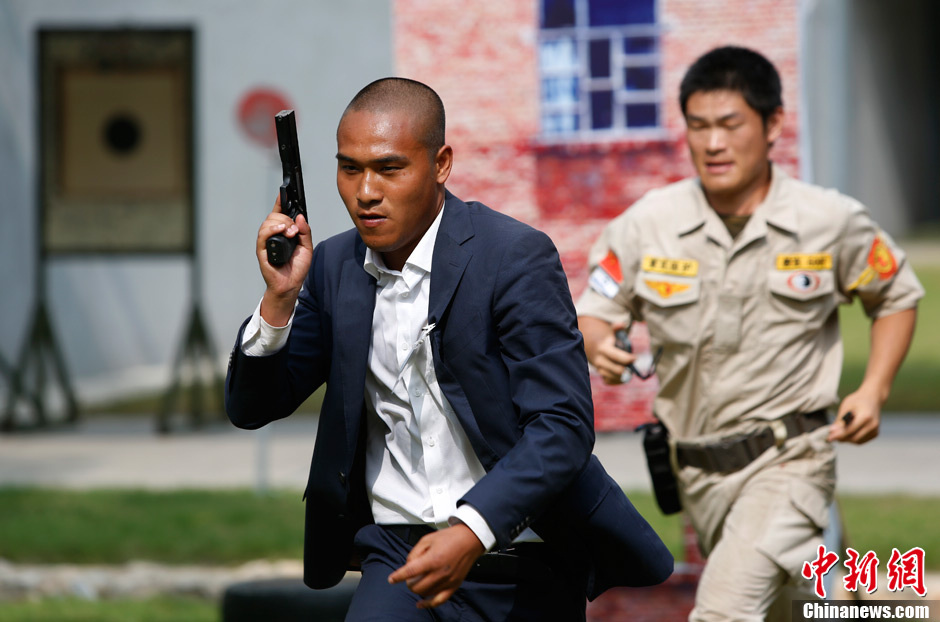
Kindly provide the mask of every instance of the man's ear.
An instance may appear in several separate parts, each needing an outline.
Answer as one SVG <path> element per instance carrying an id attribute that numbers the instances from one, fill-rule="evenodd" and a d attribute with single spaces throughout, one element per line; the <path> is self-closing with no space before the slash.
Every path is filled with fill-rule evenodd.
<path id="1" fill-rule="evenodd" d="M 784 112 L 782 107 L 777 107 L 767 119 L 765 123 L 765 134 L 768 145 L 773 145 L 776 140 L 781 136 L 784 125 Z"/>
<path id="2" fill-rule="evenodd" d="M 436 179 L 437 183 L 442 184 L 448 179 L 452 168 L 453 160 L 453 151 L 451 146 L 444 144 L 438 151 L 435 157 Z"/>

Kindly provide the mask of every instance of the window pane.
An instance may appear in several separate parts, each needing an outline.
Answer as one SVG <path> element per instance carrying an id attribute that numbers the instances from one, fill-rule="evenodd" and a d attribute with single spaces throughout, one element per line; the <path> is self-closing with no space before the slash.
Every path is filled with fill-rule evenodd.
<path id="1" fill-rule="evenodd" d="M 544 78 L 542 81 L 542 98 L 543 104 L 576 104 L 578 100 L 578 80 L 574 77 L 557 77 L 555 78 Z"/>
<path id="2" fill-rule="evenodd" d="M 592 123 L 591 127 L 594 129 L 603 129 L 612 127 L 612 105 L 613 95 L 611 91 L 595 91 L 591 93 L 591 103 Z"/>
<path id="3" fill-rule="evenodd" d="M 578 70 L 577 55 L 577 50 L 573 39 L 569 38 L 564 38 L 541 42 L 539 50 L 539 62 L 541 70 L 545 72 L 568 72 L 572 73 Z"/>
<path id="4" fill-rule="evenodd" d="M 629 104 L 625 106 L 626 116 L 626 126 L 629 128 L 636 128 L 657 127 L 658 123 L 657 121 L 658 113 L 656 104 Z"/>
<path id="5" fill-rule="evenodd" d="M 590 73 L 591 77 L 610 77 L 610 39 L 596 39 L 590 41 L 589 45 Z"/>
<path id="6" fill-rule="evenodd" d="M 629 37 L 624 40 L 624 54 L 647 54 L 654 53 L 656 48 L 656 39 L 653 37 Z"/>
<path id="7" fill-rule="evenodd" d="M 656 68 L 652 67 L 627 67 L 624 71 L 624 82 L 626 90 L 630 91 L 641 90 L 654 90 L 656 87 Z"/>
<path id="8" fill-rule="evenodd" d="M 573 26 L 575 25 L 575 17 L 574 0 L 542 0 L 542 20 L 541 27 L 546 29 Z"/>
<path id="9" fill-rule="evenodd" d="M 574 132 L 578 130 L 579 118 L 577 114 L 547 114 L 542 116 L 542 125 L 544 133 L 553 134 L 560 134 Z"/>
<path id="10" fill-rule="evenodd" d="M 654 0 L 588 0 L 589 6 L 589 26 L 625 25 L 636 24 L 654 24 Z"/>

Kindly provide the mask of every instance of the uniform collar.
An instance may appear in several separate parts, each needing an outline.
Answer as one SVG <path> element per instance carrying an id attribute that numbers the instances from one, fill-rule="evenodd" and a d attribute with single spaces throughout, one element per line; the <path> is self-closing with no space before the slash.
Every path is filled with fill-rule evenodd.
<path id="1" fill-rule="evenodd" d="M 771 163 L 771 185 L 765 198 L 755 210 L 745 228 L 736 240 L 732 240 L 723 222 L 707 201 L 699 179 L 689 180 L 690 188 L 694 200 L 689 204 L 688 213 L 680 215 L 677 233 L 680 237 L 704 227 L 706 235 L 725 247 L 746 245 L 755 239 L 766 236 L 767 224 L 794 234 L 797 230 L 796 206 L 786 197 L 789 177 L 779 166 Z"/>
<path id="2" fill-rule="evenodd" d="M 788 193 L 791 186 L 789 182 L 791 178 L 778 166 L 772 164 L 772 182 L 770 190 L 765 200 L 758 208 L 754 215 L 759 215 L 769 224 L 790 233 L 796 233 L 798 229 L 797 206 Z"/>

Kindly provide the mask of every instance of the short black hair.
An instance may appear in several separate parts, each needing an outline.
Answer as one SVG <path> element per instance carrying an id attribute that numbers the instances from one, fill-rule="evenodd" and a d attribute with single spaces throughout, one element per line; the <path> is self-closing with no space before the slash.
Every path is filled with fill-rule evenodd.
<path id="1" fill-rule="evenodd" d="M 696 92 L 709 92 L 723 90 L 739 92 L 750 107 L 760 114 L 765 124 L 774 112 L 783 105 L 781 81 L 778 72 L 772 63 L 759 53 L 743 47 L 727 46 L 711 50 L 695 61 L 685 74 L 680 86 L 680 107 L 685 117 L 688 99 Z"/>
<path id="2" fill-rule="evenodd" d="M 414 113 L 424 126 L 422 141 L 434 156 L 445 143 L 445 112 L 442 100 L 432 88 L 420 82 L 406 78 L 386 77 L 372 82 L 361 89 L 348 104 L 343 115 L 349 112 L 366 110 L 376 112 L 396 110 L 406 110 Z"/>

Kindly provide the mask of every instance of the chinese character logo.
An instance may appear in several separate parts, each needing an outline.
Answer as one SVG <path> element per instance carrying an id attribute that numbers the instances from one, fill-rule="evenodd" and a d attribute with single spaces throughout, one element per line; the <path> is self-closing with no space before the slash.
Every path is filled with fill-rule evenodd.
<path id="1" fill-rule="evenodd" d="M 888 590 L 894 592 L 902 591 L 905 587 L 909 587 L 921 597 L 927 596 L 924 579 L 925 553 L 921 547 L 915 547 L 902 554 L 894 547 L 887 565 Z M 856 592 L 861 584 L 869 594 L 877 591 L 879 558 L 872 550 L 861 556 L 854 548 L 847 548 L 844 565 L 848 570 L 843 579 L 843 587 L 850 592 Z M 819 545 L 815 561 L 804 562 L 801 573 L 804 578 L 815 580 L 815 594 L 820 598 L 827 598 L 823 578 L 839 561 L 838 553 L 827 551 L 824 545 Z"/>
<path id="2" fill-rule="evenodd" d="M 848 573 L 843 579 L 844 586 L 847 591 L 856 592 L 860 583 L 865 586 L 868 594 L 874 593 L 877 589 L 877 571 L 880 560 L 872 550 L 860 557 L 859 553 L 852 548 L 846 548 L 847 558 L 843 565 L 848 569 Z"/>
<path id="3" fill-rule="evenodd" d="M 925 551 L 919 547 L 914 547 L 902 555 L 896 548 L 892 548 L 892 553 L 887 566 L 888 582 L 888 591 L 902 591 L 905 587 L 910 587 L 921 597 L 927 595 L 924 580 L 924 567 Z"/>
<path id="4" fill-rule="evenodd" d="M 816 560 L 811 562 L 805 562 L 802 568 L 802 576 L 807 579 L 811 579 L 815 578 L 815 593 L 820 598 L 825 598 L 826 594 L 823 582 L 823 578 L 836 564 L 839 558 L 838 554 L 826 550 L 825 546 L 819 545 Z"/>

